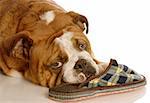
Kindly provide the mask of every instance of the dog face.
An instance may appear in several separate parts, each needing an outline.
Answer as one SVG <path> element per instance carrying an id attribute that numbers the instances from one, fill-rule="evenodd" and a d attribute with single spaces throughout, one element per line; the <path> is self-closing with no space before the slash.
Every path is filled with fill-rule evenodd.
<path id="1" fill-rule="evenodd" d="M 41 85 L 46 86 L 53 87 L 57 85 L 61 84 L 62 80 L 65 82 L 72 83 L 79 83 L 83 82 L 89 78 L 90 77 L 98 74 L 99 73 L 99 69 L 91 54 L 91 47 L 89 42 L 86 36 L 81 32 L 73 32 L 74 30 L 72 31 L 64 31 L 55 35 L 54 37 L 51 37 L 45 40 L 43 40 L 39 43 L 33 46 L 30 51 L 30 58 L 29 67 L 30 69 L 25 73 L 25 77 L 31 80 L 41 84 Z M 35 80 L 33 79 L 36 78 Z"/>
<path id="2" fill-rule="evenodd" d="M 63 75 L 63 79 L 65 82 L 74 83 L 80 83 L 84 81 L 91 76 L 95 75 L 99 73 L 99 69 L 97 65 L 94 61 L 92 56 L 91 55 L 91 48 L 90 44 L 88 40 L 84 34 L 79 32 L 72 32 L 66 31 L 63 35 L 55 40 L 59 45 L 61 50 L 63 50 L 67 55 L 68 61 L 67 61 L 63 64 L 62 65 L 62 69 L 64 74 Z"/>

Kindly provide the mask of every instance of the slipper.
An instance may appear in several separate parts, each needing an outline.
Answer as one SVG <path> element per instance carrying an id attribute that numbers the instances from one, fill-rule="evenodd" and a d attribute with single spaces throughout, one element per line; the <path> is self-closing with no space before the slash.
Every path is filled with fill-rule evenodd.
<path id="1" fill-rule="evenodd" d="M 75 84 L 65 83 L 61 85 L 49 89 L 49 98 L 53 100 L 62 101 L 74 101 L 83 100 L 88 98 L 100 96 L 104 95 L 120 93 L 129 91 L 137 89 L 142 86 L 146 85 L 146 81 L 145 77 L 139 74 L 133 70 L 124 65 L 120 64 L 118 64 L 116 60 L 111 59 L 109 65 L 105 71 L 101 74 L 91 78 L 88 80 L 84 82 L 79 84 Z"/>

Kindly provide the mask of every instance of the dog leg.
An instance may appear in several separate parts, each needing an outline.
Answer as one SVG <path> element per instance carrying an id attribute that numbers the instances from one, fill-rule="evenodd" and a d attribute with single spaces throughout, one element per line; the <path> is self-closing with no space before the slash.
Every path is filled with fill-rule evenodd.
<path id="1" fill-rule="evenodd" d="M 1 51 L 0 52 L 0 68 L 2 69 L 3 73 L 7 75 L 8 73 L 9 75 L 10 70 L 6 64 L 4 62 L 3 55 Z"/>
<path id="2" fill-rule="evenodd" d="M 2 52 L 0 50 L 0 69 L 2 69 L 3 73 L 9 76 L 18 78 L 22 78 L 23 77 L 21 73 L 13 69 L 10 69 L 5 63 L 5 61 L 4 61 Z"/>

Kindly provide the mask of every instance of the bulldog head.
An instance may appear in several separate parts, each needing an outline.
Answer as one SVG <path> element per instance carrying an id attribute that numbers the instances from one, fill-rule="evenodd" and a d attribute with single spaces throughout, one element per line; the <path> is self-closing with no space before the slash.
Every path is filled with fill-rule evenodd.
<path id="1" fill-rule="evenodd" d="M 49 87 L 53 87 L 57 85 L 61 84 L 62 81 L 70 83 L 80 83 L 86 81 L 89 77 L 94 76 L 100 73 L 100 69 L 96 63 L 91 53 L 91 47 L 89 42 L 87 38 L 82 32 L 76 31 L 73 28 L 75 27 L 70 27 L 70 29 L 60 32 L 54 36 L 52 36 L 49 38 L 45 40 L 40 41 L 40 42 L 32 47 L 30 51 L 31 51 L 30 57 L 31 59 L 29 63 L 30 69 L 25 73 L 25 77 L 26 77 L 32 80 L 33 78 L 37 78 L 38 82 L 42 85 L 48 85 Z"/>
<path id="2" fill-rule="evenodd" d="M 22 72 L 25 78 L 35 83 L 45 86 L 53 87 L 62 83 L 62 81 L 70 83 L 80 83 L 86 81 L 90 77 L 99 74 L 101 70 L 98 66 L 96 60 L 94 59 L 89 41 L 86 36 L 83 32 L 87 27 L 86 32 L 88 32 L 88 22 L 85 16 L 72 12 L 68 12 L 68 13 L 50 6 L 51 5 L 43 3 L 35 3 L 29 6 L 30 8 L 28 12 L 24 13 L 23 17 L 22 17 L 17 25 L 17 34 L 9 37 L 7 40 L 4 40 L 3 47 L 6 51 L 7 55 L 3 55 L 5 63 L 6 63 L 8 68 L 15 69 Z M 53 11 L 48 10 L 52 9 Z"/>
<path id="3" fill-rule="evenodd" d="M 57 85 L 61 84 L 62 81 L 70 83 L 80 83 L 85 81 L 92 76 L 94 76 L 100 73 L 100 69 L 96 63 L 93 56 L 92 57 L 92 52 L 91 48 L 90 43 L 86 36 L 81 29 L 77 28 L 73 26 L 69 26 L 61 31 L 43 40 L 42 40 L 36 44 L 31 48 L 31 61 L 29 66 L 32 66 L 26 74 L 26 77 L 29 78 L 28 74 L 31 74 L 35 76 L 39 80 L 41 85 L 48 85 L 49 87 L 53 87 Z M 36 72 L 34 74 L 33 70 L 34 71 Z M 30 78 L 33 79 L 33 78 L 34 77 Z"/>

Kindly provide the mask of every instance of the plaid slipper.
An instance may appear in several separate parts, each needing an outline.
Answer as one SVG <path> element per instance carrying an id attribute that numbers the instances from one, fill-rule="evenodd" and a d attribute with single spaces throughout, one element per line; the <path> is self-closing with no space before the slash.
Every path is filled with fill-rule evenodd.
<path id="1" fill-rule="evenodd" d="M 146 84 L 146 80 L 145 77 L 137 73 L 131 69 L 124 65 L 120 64 L 118 64 L 116 60 L 111 59 L 109 65 L 105 71 L 101 74 L 97 76 L 91 78 L 83 83 L 79 84 L 74 84 L 66 83 L 58 86 L 54 88 L 49 89 L 49 98 L 54 100 L 63 101 L 68 101 L 81 100 L 93 97 L 104 95 L 112 94 L 116 93 L 120 93 L 129 91 L 134 90 Z"/>

